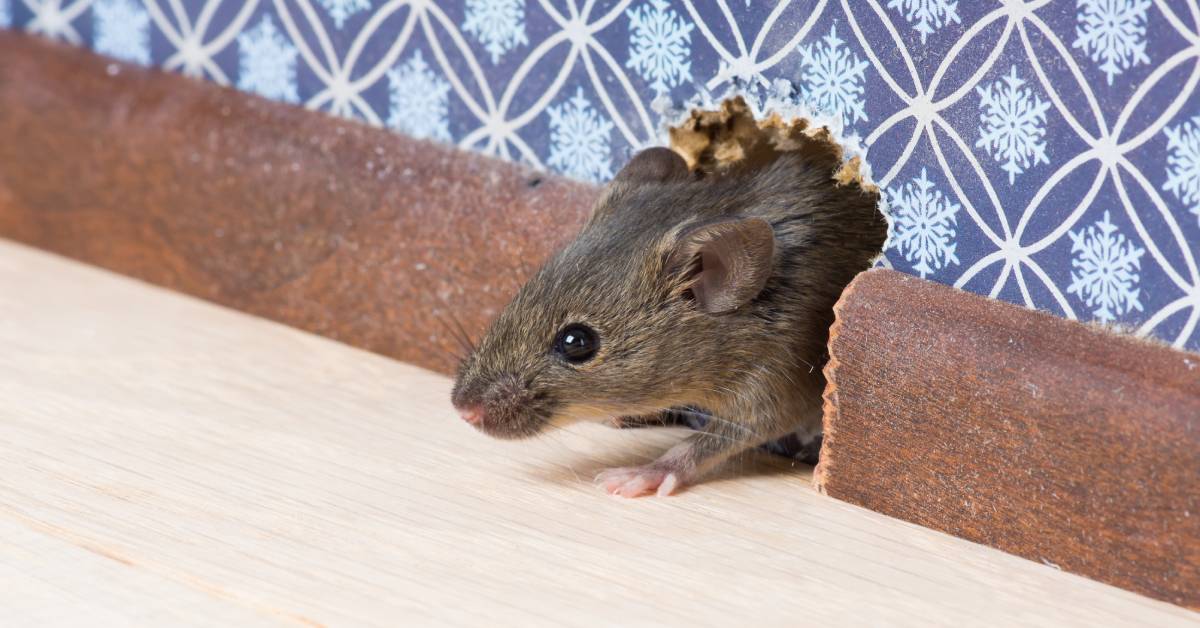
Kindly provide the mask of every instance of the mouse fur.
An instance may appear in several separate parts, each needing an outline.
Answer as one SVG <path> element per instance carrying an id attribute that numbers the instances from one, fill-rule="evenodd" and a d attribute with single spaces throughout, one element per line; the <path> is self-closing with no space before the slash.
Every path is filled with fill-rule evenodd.
<path id="1" fill-rule="evenodd" d="M 454 404 L 481 432 L 508 440 L 533 436 L 551 425 L 576 420 L 612 421 L 615 416 L 647 421 L 680 408 L 702 408 L 711 421 L 648 465 L 606 471 L 598 478 L 610 492 L 621 495 L 668 494 L 697 481 L 732 455 L 793 432 L 820 434 L 827 338 L 834 305 L 843 288 L 879 254 L 888 230 L 874 195 L 832 180 L 837 160 L 789 152 L 759 170 L 736 169 L 703 176 L 689 171 L 683 159 L 667 148 L 651 148 L 637 154 L 608 185 L 578 236 L 552 257 L 524 285 L 461 364 L 451 398 Z M 572 364 L 559 347 L 568 325 L 584 325 L 599 346 L 588 360 Z"/>

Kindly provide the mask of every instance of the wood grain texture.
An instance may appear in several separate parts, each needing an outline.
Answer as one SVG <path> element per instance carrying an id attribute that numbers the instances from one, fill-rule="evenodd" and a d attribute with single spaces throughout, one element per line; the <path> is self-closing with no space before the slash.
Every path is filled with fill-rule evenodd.
<path id="1" fill-rule="evenodd" d="M 1200 608 L 1200 355 L 1175 351 L 1167 347 L 970 294 L 892 271 L 875 270 L 859 275 L 843 295 L 832 332 L 826 401 L 826 436 L 817 475 L 820 489 L 839 499 L 1181 605 Z"/>
<path id="2" fill-rule="evenodd" d="M 76 48 L 0 29 L 0 235 L 443 372 L 453 369 L 460 346 L 453 338 L 453 317 L 475 337 L 541 260 L 583 222 L 597 189 L 492 159 L 166 73 L 120 64 Z"/>
<path id="3" fill-rule="evenodd" d="M 453 416 L 445 377 L 272 323 L 0 240 L 0 625 L 585 625 L 776 625 L 1001 626 L 1200 626 L 1200 615 L 817 495 L 806 472 L 773 458 L 753 458 L 733 470 L 742 475 L 705 484 L 671 499 L 622 500 L 606 496 L 588 480 L 602 465 L 647 460 L 680 434 L 669 430 L 618 430 L 582 425 L 524 444 L 480 437 Z"/>

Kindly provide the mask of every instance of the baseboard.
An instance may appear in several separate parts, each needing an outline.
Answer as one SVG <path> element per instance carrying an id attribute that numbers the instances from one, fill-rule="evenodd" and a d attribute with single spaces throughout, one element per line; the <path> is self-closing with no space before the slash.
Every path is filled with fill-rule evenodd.
<path id="1" fill-rule="evenodd" d="M 1163 600 L 1200 608 L 1200 356 L 982 297 L 892 271 L 876 270 L 859 275 L 839 301 L 827 368 L 826 435 L 816 476 L 818 487 L 833 497 Z"/>
<path id="2" fill-rule="evenodd" d="M 442 372 L 451 372 L 461 351 L 457 327 L 476 337 L 540 260 L 581 225 L 597 192 L 596 188 L 492 159 L 167 73 L 115 63 L 87 51 L 12 32 L 0 33 L 0 235 Z"/>

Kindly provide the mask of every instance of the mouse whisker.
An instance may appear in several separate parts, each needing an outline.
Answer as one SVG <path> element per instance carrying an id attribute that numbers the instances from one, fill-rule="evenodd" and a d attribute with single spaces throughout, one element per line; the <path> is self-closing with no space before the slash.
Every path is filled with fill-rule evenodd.
<path id="1" fill-rule="evenodd" d="M 463 326 L 458 318 L 454 315 L 454 311 L 451 309 L 447 311 L 448 316 L 464 339 L 467 345 L 472 352 L 477 351 L 477 344 Z"/>
<path id="2" fill-rule="evenodd" d="M 433 310 L 434 320 L 438 322 L 449 335 L 452 338 L 459 344 L 462 350 L 468 353 L 474 351 L 474 346 L 466 339 L 462 337 L 440 316 L 438 310 Z M 457 358 L 461 360 L 462 355 L 458 355 Z"/>
<path id="3" fill-rule="evenodd" d="M 432 311 L 435 317 L 451 336 L 455 338 L 468 354 L 478 351 L 476 345 L 465 330 L 458 319 L 454 314 L 455 308 L 443 297 L 441 292 L 433 286 L 429 275 L 422 273 L 418 273 L 412 276 L 420 277 L 420 281 L 423 285 L 422 293 L 433 295 L 445 309 Z M 439 315 L 443 311 L 450 319 L 457 330 L 456 334 Z"/>

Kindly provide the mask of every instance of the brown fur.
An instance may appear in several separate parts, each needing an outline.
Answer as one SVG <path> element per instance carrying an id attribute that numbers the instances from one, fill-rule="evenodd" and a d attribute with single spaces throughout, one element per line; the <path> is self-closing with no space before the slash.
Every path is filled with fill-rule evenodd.
<path id="1" fill-rule="evenodd" d="M 837 186 L 832 178 L 836 163 L 811 161 L 793 153 L 783 153 L 772 165 L 756 171 L 732 171 L 703 178 L 662 165 L 661 159 L 636 159 L 612 182 L 578 237 L 544 265 L 497 318 L 476 351 L 462 362 L 453 394 L 456 407 L 482 407 L 486 418 L 478 427 L 501 439 L 532 436 L 563 415 L 586 415 L 590 418 L 651 414 L 682 406 L 702 407 L 718 418 L 656 462 L 689 483 L 732 454 L 799 429 L 819 434 L 827 335 L 833 317 L 832 307 L 845 285 L 879 253 L 886 235 L 886 223 L 877 208 L 877 197 L 854 186 Z M 695 225 L 727 218 L 758 218 L 769 222 L 775 235 L 769 279 L 751 300 L 730 313 L 708 314 L 689 295 L 689 271 L 672 268 L 671 259 L 685 233 Z M 594 360 L 578 365 L 567 364 L 551 351 L 556 332 L 573 321 L 587 324 L 599 332 L 601 347 Z"/>

